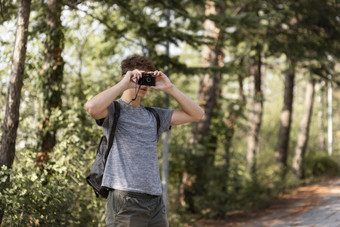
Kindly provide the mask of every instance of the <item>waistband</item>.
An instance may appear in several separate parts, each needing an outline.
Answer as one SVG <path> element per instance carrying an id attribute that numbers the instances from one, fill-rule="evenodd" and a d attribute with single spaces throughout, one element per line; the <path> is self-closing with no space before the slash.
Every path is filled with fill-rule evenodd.
<path id="1" fill-rule="evenodd" d="M 158 198 L 162 196 L 158 195 L 154 195 L 143 193 L 127 191 L 117 190 L 119 189 L 113 189 L 115 193 L 116 192 L 120 194 L 120 195 L 132 197 L 132 198 L 147 199 Z"/>

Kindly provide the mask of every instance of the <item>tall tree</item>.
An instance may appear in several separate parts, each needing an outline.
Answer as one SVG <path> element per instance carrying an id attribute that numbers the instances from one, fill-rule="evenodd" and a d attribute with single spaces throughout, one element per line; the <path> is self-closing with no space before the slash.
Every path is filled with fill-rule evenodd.
<path id="1" fill-rule="evenodd" d="M 244 112 L 246 105 L 246 98 L 243 86 L 244 78 L 242 71 L 238 68 L 243 68 L 244 62 L 243 58 L 241 58 L 240 62 L 236 65 L 238 73 L 237 77 L 238 79 L 238 90 L 239 96 L 237 100 L 229 102 L 227 110 L 224 114 L 225 117 L 224 122 L 224 150 L 223 165 L 222 167 L 223 171 L 221 179 L 222 183 L 221 192 L 224 196 L 219 200 L 221 204 L 220 209 L 218 215 L 220 217 L 224 217 L 227 205 L 230 198 L 230 194 L 228 189 L 231 188 L 232 183 L 230 183 L 230 173 L 232 172 L 232 168 L 230 167 L 231 157 L 232 159 L 231 151 L 233 138 L 236 131 L 236 128 L 239 120 L 244 117 Z"/>
<path id="2" fill-rule="evenodd" d="M 225 118 L 224 122 L 226 131 L 225 135 L 224 144 L 224 163 L 226 171 L 229 167 L 230 155 L 230 150 L 232 146 L 232 142 L 236 128 L 237 123 L 239 118 L 242 117 L 246 104 L 246 97 L 244 92 L 243 83 L 244 78 L 242 75 L 238 75 L 238 82 L 239 90 L 238 88 L 239 95 L 239 99 L 235 102 L 231 102 L 228 107 L 229 112 L 228 110 L 225 114 Z"/>
<path id="3" fill-rule="evenodd" d="M 163 192 L 162 194 L 165 205 L 166 213 L 168 210 L 168 190 L 169 170 L 169 158 L 168 160 L 169 152 L 169 131 L 165 131 L 163 135 L 163 142 L 162 163 L 162 188 Z M 165 46 L 166 50 L 166 55 L 169 60 L 170 58 L 170 43 L 171 42 L 167 41 Z M 169 108 L 170 98 L 168 94 L 165 94 L 164 100 L 166 109 L 167 108 Z M 167 13 L 167 27 L 170 27 L 170 18 L 171 14 L 169 9 L 166 9 Z M 169 64 L 166 68 L 165 74 L 169 77 L 170 77 L 170 69 Z"/>
<path id="4" fill-rule="evenodd" d="M 3 166 L 10 168 L 12 167 L 15 155 L 15 147 L 19 122 L 19 111 L 21 95 L 21 91 L 23 83 L 24 69 L 27 45 L 28 29 L 30 12 L 31 2 L 30 0 L 20 0 L 18 3 L 17 27 L 15 40 L 13 53 L 10 80 L 8 87 L 5 117 L 2 126 L 2 131 L 0 155 L 0 168 Z M 4 213 L 5 205 L 0 203 L 0 224 Z M 4 184 L 0 184 L 1 186 L 0 191 L 2 192 L 5 186 Z"/>
<path id="5" fill-rule="evenodd" d="M 319 148 L 321 151 L 326 150 L 325 126 L 324 125 L 324 113 L 325 109 L 324 104 L 325 104 L 324 99 L 324 86 L 324 81 L 320 81 L 322 80 L 316 82 L 316 96 L 317 94 L 316 100 L 319 107 L 318 110 L 317 116 L 318 120 L 317 119 L 318 124 L 319 136 Z"/>
<path id="6" fill-rule="evenodd" d="M 304 38 L 307 36 L 305 28 L 300 21 L 300 10 L 304 8 L 304 2 L 295 3 L 289 1 L 279 6 L 275 3 L 271 6 L 275 13 L 279 15 L 284 15 L 284 17 L 277 17 L 274 24 L 281 27 L 280 28 L 272 29 L 269 34 L 274 36 L 270 43 L 270 50 L 275 54 L 285 54 L 287 68 L 284 79 L 284 95 L 283 104 L 280 115 L 280 125 L 278 135 L 277 144 L 275 150 L 275 157 L 278 164 L 279 170 L 281 173 L 281 179 L 284 180 L 287 172 L 287 162 L 289 150 L 289 145 L 291 128 L 293 111 L 293 104 L 296 69 L 298 62 L 299 62 L 305 59 L 305 51 L 308 50 L 307 43 Z"/>
<path id="7" fill-rule="evenodd" d="M 205 115 L 201 121 L 196 123 L 193 125 L 192 136 L 193 143 L 201 143 L 207 145 L 209 138 L 209 131 L 210 124 L 217 101 L 217 96 L 218 84 L 221 79 L 221 72 L 217 71 L 212 74 L 211 76 L 210 72 L 201 75 L 200 80 L 199 94 L 198 101 L 200 105 L 205 111 Z M 219 67 L 223 66 L 223 61 L 224 55 L 222 49 L 223 39 L 223 35 L 219 26 L 212 20 L 208 18 L 203 24 L 205 37 L 209 38 L 206 45 L 203 45 L 201 53 L 202 57 L 202 66 L 208 68 Z M 223 13 L 222 8 L 211 1 L 206 2 L 205 15 L 208 17 L 212 15 L 216 16 Z"/>
<path id="8" fill-rule="evenodd" d="M 328 74 L 328 79 L 327 83 L 328 87 L 327 95 L 328 109 L 328 155 L 331 156 L 333 152 L 333 113 L 332 109 L 333 101 L 333 90 L 332 79 L 332 75 L 330 74 Z"/>
<path id="9" fill-rule="evenodd" d="M 288 150 L 292 119 L 293 107 L 293 99 L 294 95 L 293 95 L 295 75 L 295 64 L 294 60 L 289 60 L 289 67 L 288 71 L 285 75 L 284 90 L 284 101 L 282 109 L 280 115 L 280 125 L 277 144 L 275 152 L 275 156 L 277 160 L 280 165 L 282 172 L 282 178 L 284 178 L 287 170 L 287 166 Z"/>
<path id="10" fill-rule="evenodd" d="M 248 169 L 253 175 L 256 171 L 256 156 L 259 151 L 259 142 L 260 130 L 262 121 L 263 105 L 262 79 L 262 69 L 261 71 L 262 63 L 261 55 L 259 52 L 254 58 L 252 62 L 251 71 L 251 75 L 253 78 L 253 91 L 250 110 L 248 121 L 249 128 L 248 137 L 247 163 Z"/>
<path id="11" fill-rule="evenodd" d="M 56 122 L 52 118 L 54 111 L 60 110 L 62 105 L 62 98 L 61 100 L 62 90 L 63 73 L 64 63 L 62 53 L 64 43 L 64 36 L 61 23 L 62 1 L 60 0 L 49 0 L 47 6 L 46 33 L 46 37 L 44 55 L 44 62 L 41 74 L 42 75 L 43 103 L 42 113 L 43 117 L 40 128 L 40 133 L 41 145 L 40 150 L 37 154 L 37 164 L 38 168 L 42 169 L 44 164 L 48 161 L 49 157 L 48 156 L 53 149 L 56 143 L 56 135 L 58 127 Z"/>
<path id="12" fill-rule="evenodd" d="M 192 173 L 188 173 L 186 169 L 183 175 L 181 189 L 182 187 L 182 203 L 187 204 L 192 212 L 196 209 L 193 200 L 193 196 L 196 195 L 201 196 L 205 194 L 206 190 L 202 183 L 208 180 L 205 167 L 212 166 L 214 161 L 214 155 L 215 148 L 210 146 L 212 144 L 210 140 L 210 126 L 214 111 L 217 104 L 218 90 L 219 83 L 221 79 L 221 70 L 209 71 L 201 75 L 200 82 L 198 99 L 199 105 L 205 110 L 205 115 L 201 121 L 193 124 L 191 143 L 195 145 L 199 144 L 200 148 L 198 160 L 195 161 Z M 213 1 L 207 1 L 205 7 L 205 13 L 206 19 L 203 24 L 204 34 L 207 43 L 203 45 L 201 53 L 202 57 L 202 66 L 206 68 L 218 68 L 223 66 L 224 55 L 222 50 L 224 37 L 223 32 L 219 24 L 212 19 L 219 15 L 223 15 L 224 11 L 223 4 L 218 4 Z M 191 162 L 187 161 L 187 169 L 193 168 L 189 166 Z M 191 182 L 194 178 L 197 181 Z"/>
<path id="13" fill-rule="evenodd" d="M 314 98 L 315 83 L 315 79 L 311 78 L 308 83 L 306 88 L 305 97 L 304 112 L 301 120 L 300 127 L 300 132 L 299 132 L 297 144 L 295 149 L 295 153 L 293 161 L 293 168 L 295 176 L 299 179 L 302 179 L 304 176 L 303 165 L 304 161 L 304 157 L 306 152 L 308 141 L 309 135 L 309 131 L 313 108 Z"/>
<path id="14" fill-rule="evenodd" d="M 229 36 L 229 40 L 231 40 L 231 46 L 234 46 L 234 56 L 243 59 L 247 68 L 246 72 L 242 72 L 242 70 L 238 69 L 238 74 L 242 73 L 249 77 L 250 74 L 250 82 L 249 86 L 251 91 L 249 98 L 248 133 L 247 164 L 249 171 L 255 174 L 256 166 L 256 156 L 259 151 L 259 139 L 262 120 L 263 104 L 262 79 L 262 61 L 267 52 L 266 48 L 269 39 L 267 35 L 267 31 L 269 28 L 268 24 L 262 22 L 267 21 L 269 17 L 263 12 L 267 12 L 265 1 L 238 1 L 237 3 L 233 2 L 234 6 L 228 7 L 234 10 L 230 13 L 233 23 L 231 27 L 236 29 Z M 245 98 L 241 98 L 245 101 L 238 102 L 242 105 L 237 113 L 239 116 L 233 115 L 236 120 L 241 115 L 246 104 Z M 232 130 L 227 131 L 232 132 Z"/>

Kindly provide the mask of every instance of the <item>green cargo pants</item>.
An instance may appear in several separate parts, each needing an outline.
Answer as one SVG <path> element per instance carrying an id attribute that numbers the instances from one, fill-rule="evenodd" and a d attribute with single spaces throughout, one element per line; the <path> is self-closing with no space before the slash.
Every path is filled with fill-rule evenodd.
<path id="1" fill-rule="evenodd" d="M 112 227 L 169 227 L 168 222 L 164 204 L 161 196 L 157 196 L 140 193 L 132 192 L 128 192 L 117 190 L 111 190 L 107 199 L 106 208 L 106 225 Z"/>

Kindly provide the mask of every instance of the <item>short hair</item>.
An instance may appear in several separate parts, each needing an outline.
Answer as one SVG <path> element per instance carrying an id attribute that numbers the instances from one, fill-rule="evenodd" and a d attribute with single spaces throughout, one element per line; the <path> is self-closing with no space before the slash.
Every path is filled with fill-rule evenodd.
<path id="1" fill-rule="evenodd" d="M 133 71 L 131 70 L 138 69 L 144 71 L 155 71 L 156 69 L 156 68 L 151 60 L 146 57 L 142 56 L 135 55 L 130 57 L 129 57 L 122 61 L 121 64 L 122 75 L 124 75 L 129 71 Z"/>

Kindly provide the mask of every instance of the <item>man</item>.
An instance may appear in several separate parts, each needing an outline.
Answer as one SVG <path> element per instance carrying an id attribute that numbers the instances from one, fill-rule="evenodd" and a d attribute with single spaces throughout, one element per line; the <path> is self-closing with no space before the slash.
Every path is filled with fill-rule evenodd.
<path id="1" fill-rule="evenodd" d="M 121 81 L 112 87 L 100 93 L 87 102 L 85 106 L 87 111 L 103 128 L 106 135 L 112 126 L 115 107 L 113 102 L 120 94 L 122 98 L 118 99 L 120 106 L 120 116 L 118 121 L 113 144 L 106 165 L 102 185 L 111 189 L 106 204 L 106 226 L 130 226 L 134 227 L 145 226 L 163 227 L 168 225 L 167 216 L 161 196 L 162 192 L 157 155 L 157 141 L 163 131 L 169 130 L 171 126 L 200 120 L 205 112 L 190 98 L 184 94 L 173 85 L 165 74 L 157 70 L 151 61 L 145 57 L 139 56 L 133 56 L 121 62 L 122 76 Z M 157 134 L 157 121 L 154 115 L 147 110 L 140 104 L 142 98 L 146 95 L 149 88 L 165 92 L 177 101 L 180 108 L 173 110 L 154 108 L 158 113 L 160 120 L 159 129 Z M 155 86 L 138 85 L 143 72 L 151 74 L 155 77 Z"/>

